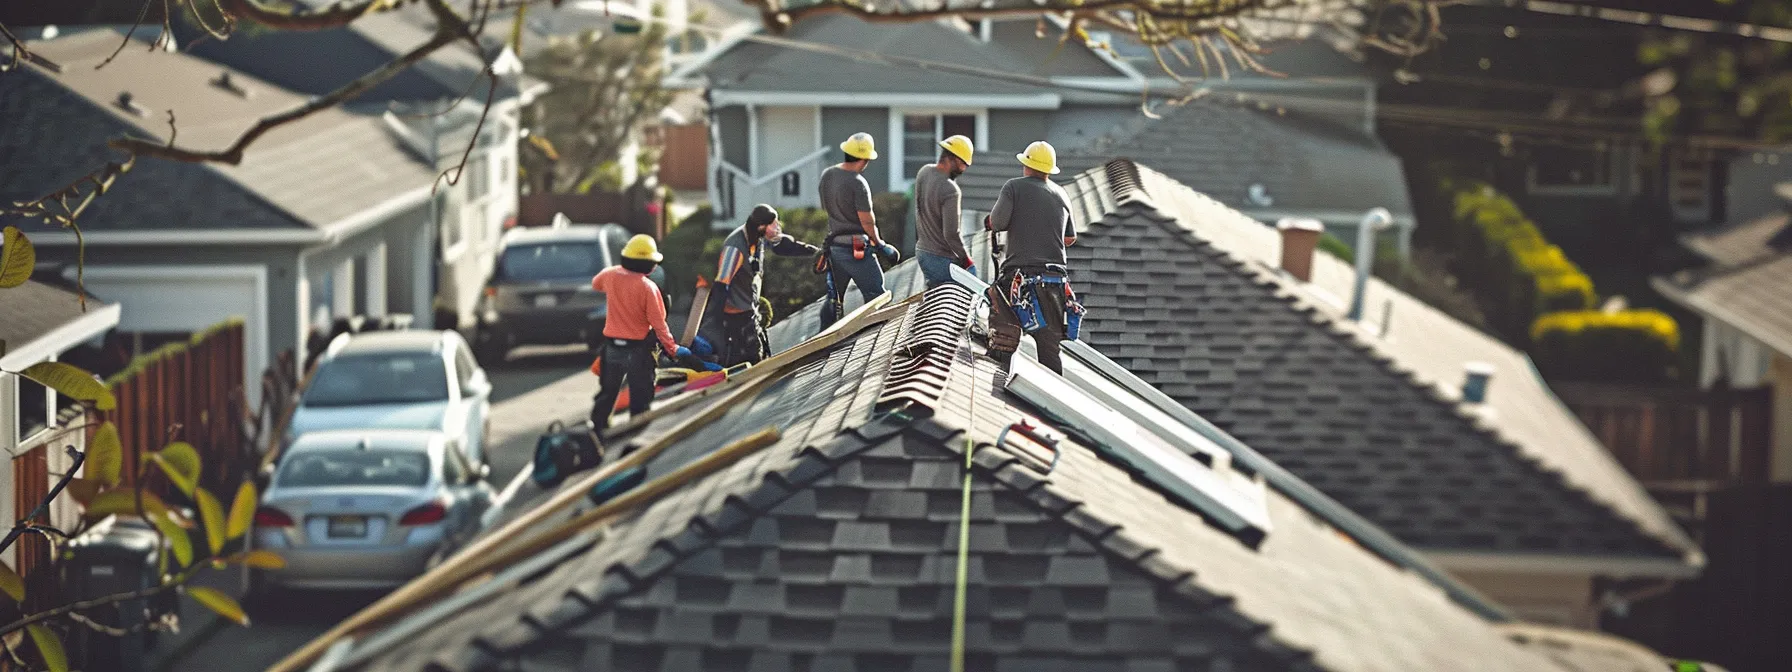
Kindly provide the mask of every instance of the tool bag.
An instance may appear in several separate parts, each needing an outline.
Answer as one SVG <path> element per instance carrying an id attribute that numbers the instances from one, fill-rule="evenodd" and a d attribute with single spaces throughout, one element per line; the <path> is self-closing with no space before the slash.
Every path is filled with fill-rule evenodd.
<path id="1" fill-rule="evenodd" d="M 556 487 L 572 474 L 595 467 L 602 459 L 602 448 L 588 421 L 569 428 L 559 421 L 553 421 L 538 439 L 534 453 L 532 479 L 538 486 L 545 488 Z"/>
<path id="2" fill-rule="evenodd" d="M 1017 271 L 1012 274 L 1007 301 L 1024 333 L 1036 333 L 1046 327 L 1044 310 L 1039 300 L 1039 290 L 1056 291 L 1052 286 L 1061 287 L 1065 298 L 1065 337 L 1069 340 L 1079 340 L 1081 323 L 1086 310 L 1076 298 L 1067 276 L 1046 275 L 1028 276 Z"/>

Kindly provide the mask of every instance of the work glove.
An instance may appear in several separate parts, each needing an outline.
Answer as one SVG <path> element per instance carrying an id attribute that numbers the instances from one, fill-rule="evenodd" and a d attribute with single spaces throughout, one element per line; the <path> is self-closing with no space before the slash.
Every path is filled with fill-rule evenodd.
<path id="1" fill-rule="evenodd" d="M 970 269 L 974 267 L 974 264 L 970 258 L 966 257 L 967 258 L 960 258 L 955 261 L 957 265 L 963 268 Z"/>
<path id="2" fill-rule="evenodd" d="M 992 230 L 991 216 L 986 214 L 983 220 L 983 226 L 986 231 Z"/>
<path id="3" fill-rule="evenodd" d="M 977 270 L 973 263 L 972 265 L 968 263 L 964 265 L 964 269 L 973 276 L 977 275 Z"/>
<path id="4" fill-rule="evenodd" d="M 673 356 L 675 359 L 687 357 L 693 354 L 689 348 L 681 345 L 676 347 Z"/>
<path id="5" fill-rule="evenodd" d="M 890 261 L 895 262 L 900 260 L 900 253 L 895 246 L 885 243 L 876 249 L 878 253 Z"/>

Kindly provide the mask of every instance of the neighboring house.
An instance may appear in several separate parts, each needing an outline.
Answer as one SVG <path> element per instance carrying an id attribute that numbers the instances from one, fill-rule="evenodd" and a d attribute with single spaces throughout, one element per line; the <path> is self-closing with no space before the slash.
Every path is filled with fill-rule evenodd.
<path id="1" fill-rule="evenodd" d="M 435 224 L 433 248 L 436 258 L 433 309 L 417 315 L 435 315 L 438 328 L 471 328 L 480 292 L 491 271 L 496 244 L 503 227 L 517 216 L 517 144 L 520 108 L 545 89 L 545 85 L 522 74 L 521 60 L 507 49 L 474 50 L 463 44 L 451 44 L 353 99 L 345 108 L 364 114 L 387 115 L 389 123 L 409 129 L 407 141 L 421 148 L 427 167 L 440 173 L 466 162 L 456 185 L 445 184 L 429 202 L 429 215 Z M 202 39 L 197 34 L 182 34 L 183 41 L 192 40 L 188 52 L 300 94 L 318 97 L 386 64 L 431 38 L 435 23 L 421 4 L 365 16 L 345 27 L 314 31 L 275 31 L 235 35 L 229 40 Z M 494 94 L 476 146 L 468 153 L 474 127 L 478 124 L 489 93 Z M 321 300 L 314 308 L 322 315 L 343 318 L 344 314 Z M 314 267 L 312 284 L 328 286 L 332 279 Z M 329 54 L 330 58 L 294 58 L 292 54 Z M 499 77 L 494 91 L 485 73 L 488 69 Z M 332 4 L 325 0 L 303 0 L 317 7 Z"/>
<path id="2" fill-rule="evenodd" d="M 991 151 L 1016 151 L 1051 134 L 1054 114 L 1069 115 L 1088 106 L 1105 110 L 1136 106 L 1142 78 L 1117 59 L 1073 41 L 1058 49 L 1056 27 L 1046 39 L 1035 37 L 1035 21 L 871 23 L 839 14 L 807 19 L 776 38 L 756 26 L 668 75 L 669 85 L 707 90 L 711 132 L 710 199 L 717 211 L 716 227 L 728 227 L 756 203 L 765 202 L 781 207 L 815 207 L 815 189 L 820 170 L 841 160 L 838 144 L 854 132 L 872 133 L 881 156 L 865 172 L 874 192 L 903 192 L 921 166 L 938 160 L 938 140 L 957 133 L 971 137 L 982 155 Z M 986 72 L 1017 73 L 1032 83 L 987 78 Z M 955 70 L 915 67 L 915 59 L 955 66 Z M 1082 88 L 1060 88 L 1061 83 L 1079 84 Z"/>
<path id="3" fill-rule="evenodd" d="M 63 433 L 59 411 L 70 403 L 50 389 L 15 374 L 37 363 L 54 361 L 74 347 L 97 340 L 119 323 L 120 306 L 91 296 L 84 297 L 74 288 L 55 281 L 31 280 L 18 287 L 0 289 L 0 385 L 0 455 L 7 457 L 0 469 L 0 520 L 16 521 L 24 517 L 47 492 L 47 486 L 66 472 L 72 462 L 62 448 L 66 444 L 84 445 L 85 432 L 78 427 Z M 50 512 L 50 523 L 64 528 L 77 512 L 65 497 Z M 16 549 L 10 549 L 0 557 L 9 567 L 19 568 Z"/>
<path id="4" fill-rule="evenodd" d="M 261 390 L 260 377 L 277 352 L 292 349 L 303 360 L 308 335 L 329 327 L 329 315 L 428 314 L 432 299 L 432 182 L 437 172 L 388 120 L 331 108 L 271 131 L 249 147 L 240 166 L 142 158 L 82 212 L 78 220 L 86 250 L 78 249 L 76 234 L 13 218 L 37 245 L 40 264 L 61 264 L 93 294 L 123 306 L 119 330 L 159 337 L 182 336 L 233 317 L 245 320 L 245 388 L 253 405 Z M 32 49 L 59 65 L 59 73 L 34 64 L 0 80 L 0 171 L 0 199 L 33 199 L 63 187 L 118 158 L 105 142 L 124 135 L 166 140 L 170 110 L 175 115 L 180 145 L 201 148 L 225 147 L 257 119 L 303 105 L 307 96 L 185 54 L 129 46 L 103 69 L 94 68 L 117 49 L 121 31 L 97 31 L 35 43 Z"/>
<path id="5" fill-rule="evenodd" d="M 948 284 L 882 312 L 859 331 L 826 335 L 810 355 L 745 388 L 726 383 L 613 445 L 666 445 L 646 466 L 648 484 L 765 428 L 781 430 L 776 442 L 646 500 L 604 525 L 528 556 L 495 577 L 351 641 L 325 669 L 736 670 L 946 670 L 951 650 L 961 497 L 969 496 L 964 645 L 969 670 L 1568 670 L 1535 634 L 1563 632 L 1549 627 L 1515 632 L 1509 616 L 1285 471 L 1259 481 L 1274 465 L 1086 348 L 1072 348 L 1069 379 L 1021 363 L 1010 379 L 966 332 L 977 306 L 970 291 Z M 1056 439 L 1060 457 L 1044 476 L 1043 451 L 1002 431 L 1023 420 Z M 809 337 L 809 325 L 793 319 L 772 328 L 775 342 Z M 1132 450 L 1149 451 L 1135 469 L 1106 456 Z M 968 488 L 963 450 L 978 442 Z M 1169 446 L 1200 446 L 1205 462 Z M 1665 666 L 1659 654 L 1643 653 L 1646 663 Z M 673 428 L 702 419 L 694 433 Z M 893 273 L 916 276 L 912 262 Z"/>
<path id="6" fill-rule="evenodd" d="M 1704 322 L 1699 377 L 1701 387 L 1725 386 L 1738 389 L 1768 388 L 1771 398 L 1769 475 L 1739 474 L 1741 481 L 1792 482 L 1792 213 L 1792 183 L 1781 183 L 1774 192 L 1781 201 L 1780 211 L 1743 224 L 1683 237 L 1683 244 L 1706 260 L 1703 267 L 1653 279 L 1653 285 L 1663 295 L 1698 314 Z"/>
<path id="7" fill-rule="evenodd" d="M 1374 278 L 1369 279 L 1362 322 L 1344 319 L 1356 278 L 1348 261 L 1296 249 L 1312 262 L 1309 278 L 1283 273 L 1281 236 L 1275 231 L 1149 168 L 1118 159 L 1105 166 L 1059 180 L 1071 196 L 1080 237 L 1069 256 L 1077 293 L 1089 310 L 1083 329 L 1088 343 L 1187 406 L 1529 620 L 1594 628 L 1607 595 L 1606 579 L 1684 579 L 1698 574 L 1702 553 L 1539 379 L 1524 355 Z M 1492 374 L 1484 396 L 1464 398 L 1465 375 L 1490 366 Z"/>

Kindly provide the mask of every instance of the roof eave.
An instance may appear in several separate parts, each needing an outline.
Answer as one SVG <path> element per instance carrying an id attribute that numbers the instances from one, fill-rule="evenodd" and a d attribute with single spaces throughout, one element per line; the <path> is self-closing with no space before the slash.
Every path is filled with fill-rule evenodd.
<path id="1" fill-rule="evenodd" d="M 1709 319 L 1717 321 L 1737 330 L 1784 355 L 1792 357 L 1792 334 L 1766 332 L 1753 326 L 1734 311 L 1706 299 L 1693 288 L 1686 287 L 1668 278 L 1657 276 L 1651 278 L 1651 286 L 1668 299 Z"/>
<path id="2" fill-rule="evenodd" d="M 121 306 L 117 304 L 105 304 L 92 309 L 81 316 L 57 327 L 44 335 L 23 344 L 11 344 L 4 356 L 0 356 L 0 369 L 11 370 L 21 370 L 33 364 L 44 361 L 73 347 L 96 337 L 117 326 L 121 313 Z"/>

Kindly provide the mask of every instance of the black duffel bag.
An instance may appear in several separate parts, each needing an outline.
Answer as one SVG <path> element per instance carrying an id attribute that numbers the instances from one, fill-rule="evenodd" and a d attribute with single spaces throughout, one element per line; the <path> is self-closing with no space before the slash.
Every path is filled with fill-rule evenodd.
<path id="1" fill-rule="evenodd" d="M 571 475 L 595 467 L 602 459 L 602 448 L 589 422 L 583 422 L 569 428 L 559 421 L 554 421 L 538 439 L 534 455 L 532 478 L 536 484 L 544 488 L 556 487 Z"/>

